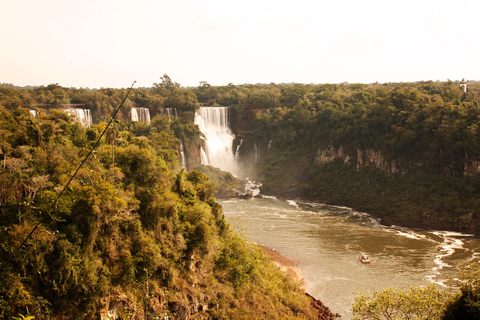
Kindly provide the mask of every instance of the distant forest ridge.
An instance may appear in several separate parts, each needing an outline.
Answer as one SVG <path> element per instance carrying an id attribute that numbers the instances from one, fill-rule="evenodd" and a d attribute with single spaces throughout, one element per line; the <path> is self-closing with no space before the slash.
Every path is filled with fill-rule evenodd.
<path id="1" fill-rule="evenodd" d="M 230 83 L 226 85 L 244 86 L 244 87 L 253 85 L 260 86 L 267 86 L 273 84 L 283 86 L 292 86 L 296 84 L 304 84 L 297 82 L 287 82 L 275 83 L 256 83 L 252 84 L 250 83 L 236 84 Z M 12 83 L 0 83 L 0 86 L 13 88 L 18 89 L 24 89 L 29 90 L 45 86 L 46 85 L 28 85 L 22 86 L 16 85 Z M 363 84 L 396 84 L 407 83 L 430 82 L 434 80 L 423 80 L 421 81 L 389 82 L 360 83 Z M 438 80 L 433 81 L 437 83 L 445 82 L 449 82 L 460 83 L 461 81 L 465 81 L 471 84 L 480 82 L 480 80 L 453 80 L 447 79 L 446 81 Z M 345 85 L 352 84 L 356 84 L 359 82 L 353 82 L 343 81 L 345 82 L 333 83 L 308 83 L 308 85 L 330 84 Z M 94 88 L 79 86 L 81 87 L 73 87 L 71 86 L 67 88 L 75 88 L 89 90 L 99 90 L 112 87 L 106 87 Z M 180 88 L 183 89 L 195 89 L 199 86 L 185 86 L 181 85 Z M 138 87 L 141 89 L 152 89 L 153 85 L 150 87 Z M 220 87 L 223 85 L 215 85 L 214 86 Z M 55 85 L 60 85 L 59 83 L 55 83 Z"/>

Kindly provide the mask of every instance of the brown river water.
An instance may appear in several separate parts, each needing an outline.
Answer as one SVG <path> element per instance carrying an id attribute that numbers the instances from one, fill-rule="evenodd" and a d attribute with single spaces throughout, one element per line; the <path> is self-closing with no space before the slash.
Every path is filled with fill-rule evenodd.
<path id="1" fill-rule="evenodd" d="M 351 306 L 358 291 L 369 293 L 393 286 L 401 288 L 411 285 L 427 285 L 434 282 L 444 287 L 447 278 L 455 275 L 455 267 L 463 262 L 480 258 L 480 240 L 470 235 L 448 232 L 414 230 L 392 226 L 388 227 L 380 225 L 377 220 L 365 213 L 357 212 L 345 207 L 331 206 L 312 202 L 277 199 L 273 197 L 245 200 L 239 199 L 219 200 L 228 221 L 246 235 L 246 239 L 276 250 L 284 256 L 294 261 L 300 269 L 306 282 L 306 291 L 320 300 L 335 313 L 339 313 L 344 320 L 352 317 Z M 363 252 L 371 258 L 371 264 L 363 264 L 358 260 Z"/>
<path id="2" fill-rule="evenodd" d="M 383 226 L 367 214 L 354 211 L 348 208 L 332 206 L 309 202 L 277 199 L 273 197 L 247 199 L 220 200 L 227 218 L 232 224 L 241 230 L 245 230 L 247 239 L 275 250 L 296 263 L 301 270 L 306 283 L 307 292 L 319 299 L 335 313 L 339 313 L 344 320 L 352 317 L 351 308 L 356 292 L 361 290 L 367 293 L 393 286 L 401 288 L 410 285 L 427 285 L 433 282 L 443 286 L 446 278 L 455 275 L 455 267 L 462 262 L 480 258 L 480 240 L 471 236 L 440 231 L 430 232 Z M 241 151 L 241 141 L 233 154 L 232 144 L 235 137 L 229 127 L 229 107 L 203 107 L 196 111 L 195 121 L 205 137 L 201 152 L 202 163 L 215 166 L 238 175 L 241 171 L 235 155 Z M 246 186 L 253 194 L 258 193 L 258 185 L 249 180 Z M 371 257 L 371 264 L 361 264 L 359 258 L 363 252 Z M 255 162 L 259 156 L 255 151 Z"/>

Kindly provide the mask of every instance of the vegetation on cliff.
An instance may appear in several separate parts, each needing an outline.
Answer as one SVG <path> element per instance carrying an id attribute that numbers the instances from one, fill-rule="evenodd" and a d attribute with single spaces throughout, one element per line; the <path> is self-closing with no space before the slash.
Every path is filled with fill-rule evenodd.
<path id="1" fill-rule="evenodd" d="M 465 319 L 480 319 L 480 262 L 472 262 L 459 267 L 457 276 L 451 280 L 450 288 L 439 287 L 433 284 L 427 287 L 411 286 L 405 289 L 401 290 L 397 288 L 387 288 L 381 291 L 370 294 L 360 293 L 356 298 L 352 308 L 354 319 L 440 319 L 444 320 Z"/>
<path id="2" fill-rule="evenodd" d="M 194 169 L 202 172 L 209 177 L 209 178 L 216 186 L 215 197 L 222 199 L 226 199 L 236 197 L 243 192 L 244 186 L 242 182 L 238 179 L 234 177 L 231 173 L 222 171 L 220 169 L 207 165 L 200 164 L 194 168 Z"/>
<path id="3" fill-rule="evenodd" d="M 255 115 L 254 122 L 247 125 L 255 130 L 244 129 L 240 120 L 237 130 L 242 134 L 244 153 L 256 153 L 258 178 L 264 185 L 263 192 L 288 197 L 297 197 L 329 203 L 344 205 L 382 217 L 385 224 L 394 223 L 417 227 L 449 229 L 480 233 L 479 195 L 480 191 L 480 151 L 478 144 L 480 133 L 478 125 L 480 118 L 480 83 L 471 83 L 466 93 L 454 82 L 430 82 L 391 84 L 292 85 L 288 86 L 269 85 L 262 88 L 248 88 L 252 91 L 270 93 L 261 96 L 266 100 L 262 103 L 250 100 L 250 104 L 245 104 L 240 118 L 246 119 L 245 113 Z"/>
<path id="4" fill-rule="evenodd" d="M 38 319 L 91 319 L 105 317 L 126 319 L 133 315 L 137 318 L 170 317 L 185 319 L 191 316 L 220 319 L 245 318 L 292 319 L 317 317 L 310 300 L 296 283 L 278 271 L 258 247 L 243 240 L 226 222 L 221 208 L 213 196 L 216 187 L 205 174 L 196 170 L 187 172 L 179 169 L 178 152 L 179 139 L 172 135 L 175 126 L 159 114 L 148 127 L 124 121 L 115 122 L 50 212 L 48 209 L 106 126 L 105 121 L 86 129 L 63 112 L 50 107 L 48 115 L 41 112 L 34 117 L 16 100 L 33 92 L 2 87 L 0 114 L 0 143 L 2 159 L 0 170 L 0 267 L 5 268 L 0 275 L 0 319 L 33 315 Z M 8 265 L 3 264 L 39 222 L 39 228 Z M 59 88 L 54 86 L 46 91 L 53 92 Z M 85 95 L 101 93 L 82 91 Z"/>

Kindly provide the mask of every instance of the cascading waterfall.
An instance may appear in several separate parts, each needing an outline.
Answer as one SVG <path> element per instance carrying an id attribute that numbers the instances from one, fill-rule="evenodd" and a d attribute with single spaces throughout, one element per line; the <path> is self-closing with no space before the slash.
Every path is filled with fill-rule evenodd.
<path id="1" fill-rule="evenodd" d="M 273 141 L 273 139 L 270 139 L 268 145 L 267 152 L 271 147 L 271 145 Z"/>
<path id="2" fill-rule="evenodd" d="M 236 149 L 235 156 L 235 157 L 237 160 L 240 154 L 240 147 L 241 147 L 243 143 L 243 139 L 241 139 L 239 144 Z"/>
<path id="3" fill-rule="evenodd" d="M 74 120 L 78 122 L 83 126 L 88 128 L 91 126 L 92 122 L 91 113 L 89 109 L 88 109 L 69 108 L 65 110 L 65 112 L 71 115 L 76 119 Z"/>
<path id="4" fill-rule="evenodd" d="M 228 107 L 200 107 L 196 113 L 195 118 L 195 122 L 199 127 L 200 131 L 204 134 L 206 139 L 202 147 L 201 154 L 201 163 L 217 167 L 224 171 L 230 172 L 236 175 L 240 174 L 237 162 L 233 153 L 233 144 L 234 136 L 229 127 Z"/>
<path id="5" fill-rule="evenodd" d="M 149 109 L 147 108 L 132 108 L 131 111 L 131 121 L 137 122 L 141 122 L 147 125 L 150 124 L 150 116 Z"/>
<path id="6" fill-rule="evenodd" d="M 180 142 L 180 146 L 179 147 L 180 151 L 179 154 L 180 158 L 179 161 L 180 159 L 180 164 L 182 168 L 186 168 L 186 163 L 184 149 L 183 144 L 184 143 Z"/>
<path id="7" fill-rule="evenodd" d="M 175 108 L 164 108 L 161 110 L 161 114 L 164 116 L 167 116 L 170 122 L 173 117 L 174 120 L 178 118 L 177 109 Z"/>
<path id="8" fill-rule="evenodd" d="M 209 162 L 206 152 L 204 150 L 204 146 L 202 146 L 200 151 L 201 159 L 201 163 L 204 164 L 209 164 Z M 205 148 L 207 147 L 205 144 Z"/>
<path id="9" fill-rule="evenodd" d="M 37 116 L 38 112 L 38 111 L 34 109 L 30 109 L 29 112 L 31 117 L 34 118 Z"/>
<path id="10" fill-rule="evenodd" d="M 258 148 L 256 143 L 254 143 L 255 155 L 255 162 L 258 162 L 259 158 L 258 153 Z"/>

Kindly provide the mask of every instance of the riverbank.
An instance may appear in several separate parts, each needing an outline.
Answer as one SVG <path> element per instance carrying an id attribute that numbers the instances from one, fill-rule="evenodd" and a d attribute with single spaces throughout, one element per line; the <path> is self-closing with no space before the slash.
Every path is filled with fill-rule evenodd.
<path id="1" fill-rule="evenodd" d="M 262 249 L 266 255 L 270 257 L 280 270 L 285 273 L 289 276 L 296 281 L 300 283 L 301 287 L 305 290 L 305 281 L 302 274 L 301 270 L 297 267 L 293 261 L 283 256 L 273 249 L 261 245 L 257 245 Z M 332 313 L 330 309 L 321 302 L 306 292 L 305 293 L 311 300 L 311 304 L 318 312 L 318 320 L 329 320 L 341 317 L 340 315 Z"/>
<path id="2" fill-rule="evenodd" d="M 396 225 L 408 228 L 430 230 L 444 230 L 472 234 L 480 237 L 480 216 L 476 214 L 477 202 L 475 195 L 479 193 L 478 184 L 478 178 L 474 178 L 461 180 L 447 175 L 436 175 L 420 174 L 409 176 L 400 176 L 390 177 L 375 171 L 364 171 L 357 172 L 346 166 L 335 163 L 316 168 L 316 172 L 294 176 L 290 176 L 282 171 L 275 172 L 275 176 L 271 176 L 262 180 L 261 194 L 286 199 L 299 199 L 331 205 L 348 207 L 354 210 L 367 213 L 376 218 L 380 219 L 382 224 L 387 226 Z"/>
<path id="3" fill-rule="evenodd" d="M 264 252 L 267 255 L 276 263 L 278 269 L 287 274 L 293 279 L 301 284 L 302 288 L 305 289 L 304 283 L 305 283 L 301 270 L 297 267 L 293 261 L 283 256 L 273 249 L 260 245 L 259 246 Z"/>

